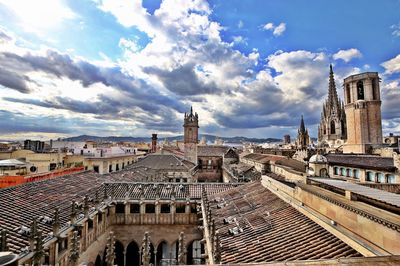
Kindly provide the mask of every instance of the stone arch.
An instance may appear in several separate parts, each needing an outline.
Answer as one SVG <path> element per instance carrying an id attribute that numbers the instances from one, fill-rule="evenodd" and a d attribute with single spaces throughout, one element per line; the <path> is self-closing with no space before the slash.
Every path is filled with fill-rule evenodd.
<path id="1" fill-rule="evenodd" d="M 178 249 L 179 243 L 177 239 L 171 246 L 170 250 L 171 256 L 171 260 L 176 260 L 177 262 L 178 256 Z"/>
<path id="2" fill-rule="evenodd" d="M 126 250 L 126 265 L 140 265 L 140 252 L 139 247 L 135 241 L 133 241 L 129 243 Z"/>
<path id="3" fill-rule="evenodd" d="M 320 177 L 327 177 L 328 176 L 328 172 L 326 168 L 322 168 L 321 170 L 320 168 Z"/>
<path id="4" fill-rule="evenodd" d="M 115 243 L 115 254 L 114 265 L 123 266 L 124 266 L 125 256 L 125 252 L 123 244 L 120 241 L 116 240 Z"/>
<path id="5" fill-rule="evenodd" d="M 361 81 L 358 81 L 356 87 L 357 85 L 357 99 L 360 100 L 364 100 L 364 86 L 363 81 L 359 80 Z"/>
<path id="6" fill-rule="evenodd" d="M 102 266 L 102 260 L 100 255 L 97 255 L 95 262 L 95 264 L 93 265 L 98 266 Z"/>
<path id="7" fill-rule="evenodd" d="M 205 253 L 205 248 L 203 243 L 198 239 L 196 239 L 189 243 L 187 250 L 187 264 L 192 265 L 206 264 L 205 263 L 205 259 L 200 255 Z"/>
<path id="8" fill-rule="evenodd" d="M 159 242 L 157 246 L 156 259 L 156 265 L 159 265 L 170 264 L 171 255 L 170 253 L 170 249 L 167 241 L 163 240 Z"/>

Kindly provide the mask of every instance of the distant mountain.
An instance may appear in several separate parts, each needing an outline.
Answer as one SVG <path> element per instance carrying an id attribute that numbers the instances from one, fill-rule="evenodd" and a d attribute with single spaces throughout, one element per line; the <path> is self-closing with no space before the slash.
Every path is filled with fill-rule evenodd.
<path id="1" fill-rule="evenodd" d="M 80 135 L 80 136 L 65 138 L 62 140 L 67 141 L 85 141 L 108 142 L 150 142 L 152 138 L 148 137 L 126 137 L 110 136 L 104 137 L 85 135 Z M 200 134 L 200 140 L 204 136 L 207 142 L 214 142 L 217 138 L 222 140 L 226 143 L 241 143 L 245 142 L 258 143 L 266 143 L 281 142 L 281 139 L 273 138 L 249 138 L 240 136 L 232 137 L 221 137 L 213 135 L 205 134 Z M 165 138 L 169 141 L 183 140 L 183 135 L 177 135 L 179 136 L 165 137 L 159 136 L 159 141 L 163 141 Z"/>

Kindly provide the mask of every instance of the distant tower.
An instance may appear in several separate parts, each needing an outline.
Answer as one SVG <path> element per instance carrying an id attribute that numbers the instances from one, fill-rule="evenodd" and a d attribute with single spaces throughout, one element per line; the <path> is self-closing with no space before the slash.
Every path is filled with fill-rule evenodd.
<path id="1" fill-rule="evenodd" d="M 308 131 L 305 127 L 303 116 L 302 114 L 301 119 L 300 127 L 298 130 L 298 135 L 296 141 L 296 147 L 300 149 L 306 149 L 310 143 L 310 139 L 309 136 Z"/>
<path id="2" fill-rule="evenodd" d="M 151 153 L 155 153 L 157 150 L 157 134 L 152 134 L 152 140 L 151 149 Z"/>
<path id="3" fill-rule="evenodd" d="M 185 113 L 184 120 L 184 148 L 185 158 L 190 161 L 196 164 L 197 164 L 197 155 L 198 133 L 198 128 L 199 130 L 198 121 L 198 115 L 197 113 L 193 113 L 193 109 L 192 106 L 189 114 Z"/>
<path id="4" fill-rule="evenodd" d="M 347 142 L 343 149 L 344 153 L 367 153 L 371 145 L 380 144 L 383 142 L 382 135 L 381 108 L 380 91 L 379 82 L 380 80 L 377 72 L 367 72 L 350 76 L 344 79 L 345 108 L 347 123 Z"/>
<path id="5" fill-rule="evenodd" d="M 347 138 L 346 129 L 346 117 L 343 103 L 338 96 L 336 88 L 334 79 L 334 75 L 332 65 L 330 66 L 330 67 L 328 97 L 323 106 L 323 110 L 321 116 L 320 124 L 318 128 L 318 140 L 319 144 L 327 143 L 331 144 L 335 144 L 337 140 L 343 140 L 343 142 Z"/>
<path id="6" fill-rule="evenodd" d="M 291 140 L 290 135 L 284 135 L 284 136 L 283 140 L 284 144 L 290 144 Z"/>

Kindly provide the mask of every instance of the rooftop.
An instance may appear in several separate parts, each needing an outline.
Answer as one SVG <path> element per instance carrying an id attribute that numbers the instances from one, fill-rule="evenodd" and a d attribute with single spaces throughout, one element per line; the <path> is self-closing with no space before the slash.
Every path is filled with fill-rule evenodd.
<path id="1" fill-rule="evenodd" d="M 135 166 L 140 167 L 146 167 L 155 170 L 176 170 L 187 171 L 191 169 L 196 166 L 194 164 L 186 160 L 184 160 L 174 155 L 170 154 L 150 154 L 140 160 L 133 165 L 135 168 Z"/>
<path id="2" fill-rule="evenodd" d="M 221 157 L 229 150 L 229 146 L 214 145 L 198 145 L 197 148 L 197 156 L 221 156 Z"/>
<path id="3" fill-rule="evenodd" d="M 359 168 L 368 169 L 380 170 L 389 171 L 395 171 L 396 167 L 394 166 L 394 162 L 392 157 L 383 157 L 376 155 L 372 155 L 350 154 L 332 154 L 330 153 L 325 155 L 330 165 L 340 165 Z"/>
<path id="4" fill-rule="evenodd" d="M 209 197 L 210 207 L 217 231 L 219 235 L 221 246 L 221 262 L 225 264 L 285 261 L 358 257 L 362 255 L 282 200 L 258 182 L 253 182 L 213 195 Z"/>

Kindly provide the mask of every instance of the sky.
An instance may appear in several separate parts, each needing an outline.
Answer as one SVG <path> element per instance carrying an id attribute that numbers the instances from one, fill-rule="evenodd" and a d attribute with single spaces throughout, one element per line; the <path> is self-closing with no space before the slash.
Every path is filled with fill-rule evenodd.
<path id="1" fill-rule="evenodd" d="M 350 1 L 306 0 L 211 0 L 207 1 L 189 0 L 0 0 L 0 139 L 47 139 L 85 134 L 101 136 L 150 136 L 152 132 L 165 136 L 182 134 L 183 115 L 192 107 L 199 114 L 200 132 L 222 136 L 274 137 L 281 138 L 286 133 L 295 138 L 302 114 L 312 137 L 316 137 L 322 106 L 328 94 L 329 63 L 333 65 L 338 95 L 343 98 L 342 80 L 349 75 L 368 71 L 379 72 L 381 80 L 383 132 L 400 134 L 400 0 L 354 0 Z"/>

